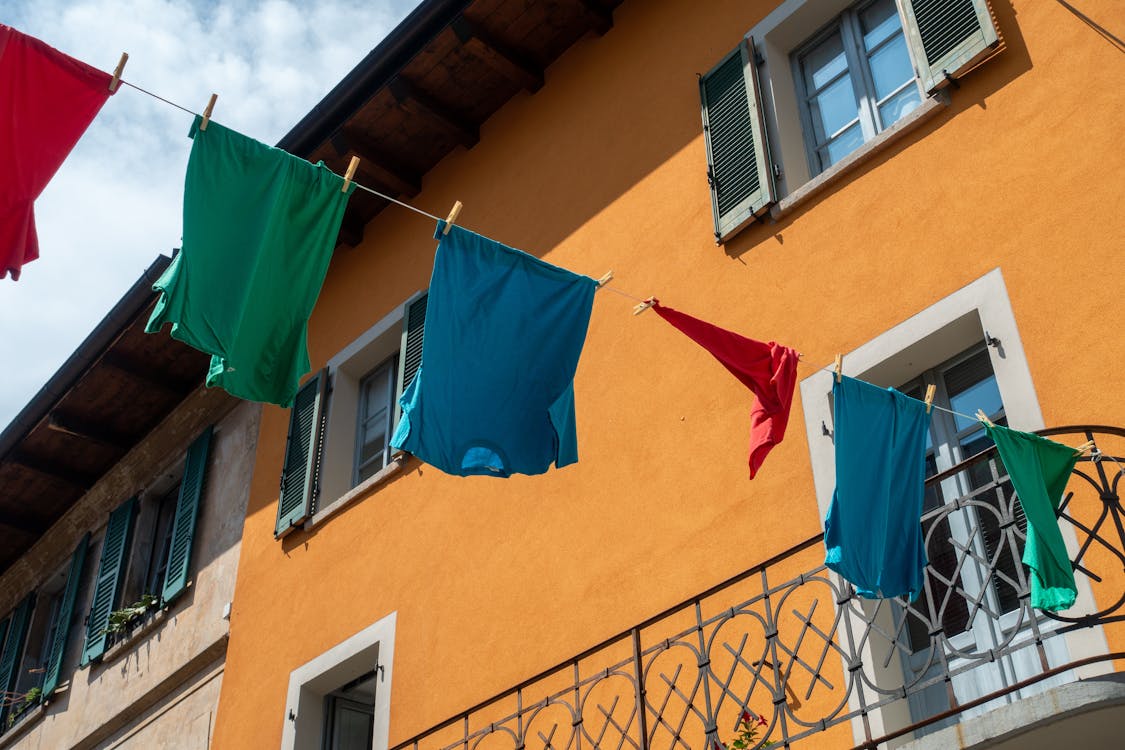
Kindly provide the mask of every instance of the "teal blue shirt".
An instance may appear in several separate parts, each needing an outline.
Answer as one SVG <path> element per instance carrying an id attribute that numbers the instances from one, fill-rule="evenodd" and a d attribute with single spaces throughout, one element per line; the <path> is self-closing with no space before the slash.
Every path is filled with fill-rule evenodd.
<path id="1" fill-rule="evenodd" d="M 403 415 L 390 444 L 452 475 L 543 474 L 553 462 L 557 468 L 578 461 L 573 381 L 589 323 L 597 282 L 456 226 L 442 236 L 443 221 L 434 235 L 439 241 L 427 302 L 421 366 L 401 400 Z"/>

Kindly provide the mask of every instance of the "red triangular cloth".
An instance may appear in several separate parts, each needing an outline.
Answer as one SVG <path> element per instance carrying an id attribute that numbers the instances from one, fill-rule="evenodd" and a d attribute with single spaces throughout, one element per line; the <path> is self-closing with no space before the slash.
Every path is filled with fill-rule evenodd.
<path id="1" fill-rule="evenodd" d="M 755 476 L 770 450 L 783 439 L 790 411 L 796 380 L 798 352 L 788 347 L 771 342 L 762 342 L 750 339 L 664 306 L 655 300 L 653 308 L 661 317 L 709 352 L 757 397 L 751 412 L 751 425 L 748 463 L 751 480 Z"/>
<path id="2" fill-rule="evenodd" d="M 10 273 L 13 280 L 18 279 L 22 265 L 38 258 L 38 243 L 33 210 L 33 204 L 110 95 L 108 88 L 112 76 L 62 53 L 39 40 L 0 23 L 0 176 L 0 280 Z"/>

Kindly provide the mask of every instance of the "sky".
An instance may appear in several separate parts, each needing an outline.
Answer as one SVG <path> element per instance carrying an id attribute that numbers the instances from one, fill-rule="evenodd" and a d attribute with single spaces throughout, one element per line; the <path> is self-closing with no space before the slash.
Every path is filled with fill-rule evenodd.
<path id="1" fill-rule="evenodd" d="M 123 79 L 199 113 L 213 91 L 219 95 L 212 119 L 260 141 L 274 145 L 419 3 L 415 0 L 216 1 L 127 0 L 0 0 L 0 23 L 7 24 L 97 68 L 112 72 L 122 52 L 130 53 Z M 193 116 L 123 85 L 107 103 L 35 204 L 41 258 L 24 266 L 19 281 L 0 279 L 0 431 L 7 426 L 160 253 L 168 256 L 181 238 L 183 183 L 191 142 L 187 135 Z"/>

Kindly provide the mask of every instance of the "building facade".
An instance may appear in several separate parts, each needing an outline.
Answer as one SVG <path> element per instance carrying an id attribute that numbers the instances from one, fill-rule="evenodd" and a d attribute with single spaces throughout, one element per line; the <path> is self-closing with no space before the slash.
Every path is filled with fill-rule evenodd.
<path id="1" fill-rule="evenodd" d="M 202 387 L 209 358 L 166 336 L 145 334 L 144 327 L 156 298 L 151 285 L 170 261 L 162 256 L 153 264 L 49 382 L 0 435 L 0 532 L 3 536 L 3 569 L 0 575 L 0 685 L 5 693 L 0 713 L 0 748 L 202 748 L 210 745 L 229 632 L 228 617 L 258 425 L 260 407 Z"/>
<path id="2" fill-rule="evenodd" d="M 1118 717 L 1123 548 L 1119 486 L 1125 406 L 1114 394 L 1125 352 L 1114 340 L 1121 317 L 1123 77 L 1120 10 L 1113 1 L 914 1 L 426 0 L 278 145 L 342 172 L 352 155 L 363 159 L 356 180 L 439 217 L 462 200 L 461 225 L 580 274 L 615 277 L 599 292 L 575 381 L 580 462 L 539 476 L 456 478 L 389 448 L 401 393 L 419 366 L 435 222 L 365 192 L 354 196 L 308 334 L 313 367 L 292 410 L 262 408 L 214 744 L 220 748 L 723 748 L 738 741 L 742 711 L 765 717 L 754 738 L 813 748 L 1007 742 L 1017 727 L 1030 748 L 1066 736 L 1100 748 Z M 937 391 L 927 456 L 926 589 L 915 602 L 863 600 L 823 565 L 822 525 L 835 484 L 831 387 L 837 353 L 845 374 L 918 397 Z M 1022 510 L 973 413 L 979 408 L 992 421 L 1098 447 L 1077 464 L 1060 517 L 1080 589 L 1075 607 L 1052 617 L 1029 608 Z M 636 303 L 654 295 L 665 304 L 750 337 L 790 345 L 804 355 L 787 433 L 751 482 L 745 452 L 752 395 L 696 345 Z"/>

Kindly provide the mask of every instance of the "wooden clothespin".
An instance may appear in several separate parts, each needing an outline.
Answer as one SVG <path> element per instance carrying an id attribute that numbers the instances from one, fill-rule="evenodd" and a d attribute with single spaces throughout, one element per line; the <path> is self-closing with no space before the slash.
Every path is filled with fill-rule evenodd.
<path id="1" fill-rule="evenodd" d="M 116 91 L 120 83 L 121 75 L 129 57 L 128 52 L 123 52 L 117 65 L 113 73 L 111 82 L 109 84 L 109 91 L 112 93 Z"/>
<path id="2" fill-rule="evenodd" d="M 352 156 L 344 176 L 344 181 L 341 192 L 346 193 L 353 179 L 360 162 L 359 156 Z"/>
<path id="3" fill-rule="evenodd" d="M 842 367 L 843 355 L 839 353 L 835 356 L 834 367 L 834 371 L 836 382 L 842 382 Z"/>
<path id="4" fill-rule="evenodd" d="M 212 112 L 217 100 L 217 94 L 213 93 L 202 115 L 202 120 L 199 127 L 199 131 L 205 131 L 211 118 Z"/>
<path id="5" fill-rule="evenodd" d="M 656 298 L 652 297 L 633 307 L 633 316 L 639 315 L 650 308 L 657 302 Z"/>
<path id="6" fill-rule="evenodd" d="M 463 205 L 458 199 L 454 204 L 446 220 L 446 223 L 442 233 L 444 235 L 448 235 L 449 231 L 461 212 Z"/>
<path id="7" fill-rule="evenodd" d="M 924 400 L 926 409 L 926 413 L 930 413 L 936 393 L 936 385 L 930 383 L 927 388 Z"/>
<path id="8" fill-rule="evenodd" d="M 1086 454 L 1088 452 L 1092 451 L 1096 448 L 1095 441 L 1090 440 L 1075 448 L 1075 450 L 1079 456 Z"/>
<path id="9" fill-rule="evenodd" d="M 994 427 L 994 424 L 983 411 L 982 409 L 978 409 L 975 414 L 977 419 L 982 422 L 986 425 L 990 427 Z"/>
<path id="10" fill-rule="evenodd" d="M 600 288 L 606 284 L 614 278 L 613 272 L 614 271 L 610 270 L 600 278 L 597 282 L 597 287 Z"/>

